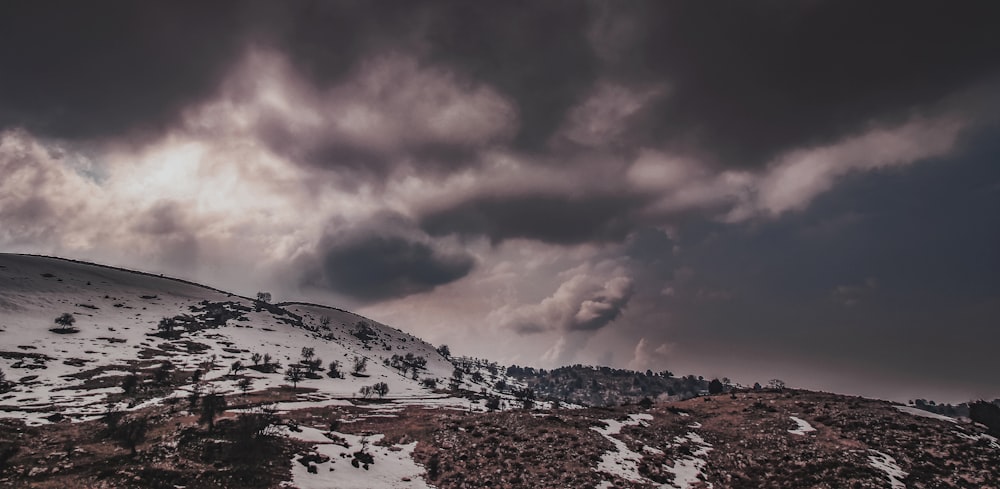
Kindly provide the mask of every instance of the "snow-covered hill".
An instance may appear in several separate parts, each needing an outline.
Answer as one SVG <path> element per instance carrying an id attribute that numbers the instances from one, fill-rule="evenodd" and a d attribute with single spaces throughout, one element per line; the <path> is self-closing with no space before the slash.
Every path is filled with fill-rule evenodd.
<path id="1" fill-rule="evenodd" d="M 88 419 L 105 411 L 108 402 L 123 401 L 121 383 L 131 373 L 153 373 L 169 361 L 172 389 L 159 389 L 129 407 L 135 409 L 171 397 L 186 396 L 194 386 L 223 393 L 237 393 L 240 379 L 250 379 L 254 392 L 290 384 L 283 375 L 288 366 L 301 362 L 303 348 L 311 348 L 321 365 L 314 378 L 305 378 L 297 385 L 311 391 L 302 403 L 319 404 L 358 397 L 361 387 L 385 381 L 389 389 L 386 398 L 467 407 L 468 401 L 438 393 L 424 382 L 435 378 L 441 387 L 446 386 L 455 368 L 429 344 L 409 334 L 343 310 L 303 303 L 267 304 L 184 281 L 55 258 L 2 254 L 0 258 L 0 367 L 14 383 L 13 390 L 0 396 L 0 412 L 25 417 L 38 424 L 58 413 L 72 419 Z M 72 333 L 61 332 L 54 320 L 64 312 L 73 315 Z M 269 355 L 274 366 L 254 369 L 254 354 Z M 168 333 L 157 327 L 164 318 L 173 319 L 176 326 Z M 330 362 L 339 361 L 340 378 L 327 375 Z M 365 359 L 365 371 L 352 375 L 355 358 Z M 182 382 L 201 370 L 201 383 Z M 236 372 L 231 368 L 236 361 L 247 367 Z"/>

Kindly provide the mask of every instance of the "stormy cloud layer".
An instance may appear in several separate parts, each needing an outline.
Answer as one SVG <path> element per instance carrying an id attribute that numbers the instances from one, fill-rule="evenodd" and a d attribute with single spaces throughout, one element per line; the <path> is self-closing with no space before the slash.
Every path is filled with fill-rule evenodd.
<path id="1" fill-rule="evenodd" d="M 135 2 L 10 2 L 0 8 L 0 250 L 64 255 L 180 275 L 249 294 L 268 287 L 280 298 L 306 298 L 360 310 L 462 352 L 512 363 L 595 363 L 726 376 L 747 382 L 780 376 L 792 384 L 890 397 L 1000 395 L 996 361 L 983 345 L 995 344 L 1000 308 L 995 217 L 1000 209 L 996 110 L 1000 105 L 1000 37 L 993 32 L 999 8 L 987 2 L 947 5 L 928 2 L 627 2 L 316 2 Z"/>

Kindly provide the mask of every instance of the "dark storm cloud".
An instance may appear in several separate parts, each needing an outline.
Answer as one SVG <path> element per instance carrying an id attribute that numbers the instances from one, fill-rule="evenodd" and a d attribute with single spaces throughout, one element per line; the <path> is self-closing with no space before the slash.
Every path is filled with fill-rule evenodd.
<path id="1" fill-rule="evenodd" d="M 989 2 L 962 3 L 944 8 L 937 2 L 624 2 L 606 8 L 593 37 L 598 48 L 607 48 L 605 68 L 612 76 L 629 80 L 666 81 L 672 93 L 645 110 L 643 121 L 632 135 L 635 142 L 670 140 L 679 148 L 714 155 L 725 165 L 760 166 L 780 151 L 799 146 L 826 143 L 858 131 L 875 120 L 894 122 L 998 71 L 1000 42 L 993 22 L 1000 16 L 1000 4 Z"/>
<path id="2" fill-rule="evenodd" d="M 72 138 L 95 138 L 136 134 L 137 129 L 155 133 L 175 122 L 180 110 L 213 94 L 223 76 L 249 46 L 274 48 L 287 55 L 293 66 L 319 88 L 335 85 L 368 57 L 386 53 L 411 54 L 495 86 L 526 111 L 526 125 L 518 138 L 539 146 L 557 126 L 563 112 L 577 99 L 593 74 L 593 62 L 585 37 L 588 20 L 585 6 L 571 2 L 539 4 L 526 2 L 418 4 L 414 2 L 176 2 L 149 4 L 113 1 L 94 4 L 75 2 L 5 2 L 0 13 L 0 59 L 5 69 L 0 85 L 0 126 L 20 126 L 44 135 Z"/>
<path id="3" fill-rule="evenodd" d="M 537 150 L 543 146 L 557 129 L 567 111 L 585 95 L 586 91 L 599 74 L 597 63 L 586 37 L 592 18 L 591 10 L 582 2 L 563 1 L 545 2 L 516 1 L 479 3 L 455 1 L 442 4 L 429 15 L 423 38 L 429 45 L 430 57 L 490 84 L 516 101 L 522 114 L 522 122 L 517 141 L 520 147 Z"/>
<path id="4" fill-rule="evenodd" d="M 527 238 L 555 244 L 576 244 L 588 242 L 622 241 L 636 224 L 631 214 L 643 203 L 644 198 L 626 195 L 564 195 L 535 193 L 520 195 L 501 196 L 483 195 L 455 203 L 445 208 L 428 212 L 420 221 L 421 227 L 431 235 L 440 236 L 452 234 L 463 236 L 486 236 L 494 243 L 516 238 Z"/>
<path id="5" fill-rule="evenodd" d="M 406 296 L 428 291 L 466 276 L 475 267 L 475 259 L 465 252 L 448 250 L 410 230 L 404 217 L 384 214 L 360 227 L 340 229 L 324 238 L 319 244 L 316 259 L 322 273 L 322 285 L 347 296 L 366 301 L 373 301 Z"/>
<path id="6" fill-rule="evenodd" d="M 0 127 L 19 126 L 47 136 L 83 139 L 158 131 L 171 124 L 180 109 L 211 94 L 242 46 L 243 18 L 236 2 L 168 2 L 142 3 L 126 1 L 85 2 L 66 1 L 44 2 L 16 1 L 0 5 L 0 64 L 4 73 L 0 78 Z"/>
<path id="7" fill-rule="evenodd" d="M 112 1 L 93 4 L 77 2 L 7 2 L 0 9 L 0 58 L 5 72 L 0 82 L 0 126 L 21 126 L 49 136 L 85 138 L 158 130 L 173 123 L 180 110 L 210 95 L 247 46 L 276 48 L 318 88 L 336 85 L 366 59 L 383 53 L 403 53 L 489 86 L 513 101 L 522 117 L 512 144 L 522 150 L 544 151 L 568 115 L 601 80 L 630 85 L 663 85 L 670 93 L 646 104 L 623 137 L 633 145 L 670 143 L 678 149 L 715 157 L 724 165 L 761 165 L 783 149 L 828 142 L 858 131 L 873 121 L 895 121 L 997 71 L 1000 40 L 993 26 L 1000 9 L 994 2 L 965 3 L 944 8 L 933 2 L 542 2 L 248 2 L 176 2 L 149 4 Z M 324 153 L 360 165 L 370 164 L 372 155 L 348 144 L 327 148 Z M 454 155 L 454 149 L 428 146 L 432 163 Z"/>

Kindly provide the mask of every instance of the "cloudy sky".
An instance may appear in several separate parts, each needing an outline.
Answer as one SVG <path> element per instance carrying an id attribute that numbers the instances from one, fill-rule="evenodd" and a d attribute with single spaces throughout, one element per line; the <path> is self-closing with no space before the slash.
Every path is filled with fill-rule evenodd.
<path id="1" fill-rule="evenodd" d="M 277 300 L 307 299 L 349 308 L 465 354 L 542 367 L 579 363 L 723 376 L 747 383 L 781 377 L 791 385 L 896 399 L 925 397 L 951 401 L 1000 395 L 1000 119 L 1000 40 L 996 2 L 391 2 L 14 2 L 0 4 L 0 251 L 66 256 L 185 277 L 246 294 L 270 290 Z"/>

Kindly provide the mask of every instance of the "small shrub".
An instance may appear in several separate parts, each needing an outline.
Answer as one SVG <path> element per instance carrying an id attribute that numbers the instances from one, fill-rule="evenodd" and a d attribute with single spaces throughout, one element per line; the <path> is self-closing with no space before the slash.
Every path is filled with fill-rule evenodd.
<path id="1" fill-rule="evenodd" d="M 64 313 L 53 320 L 58 327 L 50 329 L 50 331 L 61 334 L 67 334 L 80 332 L 78 331 L 80 330 L 74 327 L 75 321 L 75 317 L 69 313 Z"/>
<path id="2" fill-rule="evenodd" d="M 340 371 L 340 362 L 335 360 L 330 362 L 328 369 L 328 376 L 332 378 L 342 378 L 343 374 Z"/>
<path id="3" fill-rule="evenodd" d="M 0 371 L 0 393 L 6 393 L 12 389 L 12 383 L 7 381 L 5 374 L 1 369 Z"/>
<path id="4" fill-rule="evenodd" d="M 138 389 L 140 382 L 138 375 L 134 374 L 129 374 L 123 378 L 122 384 L 122 388 L 125 394 L 130 395 L 134 394 Z"/>
<path id="5" fill-rule="evenodd" d="M 154 371 L 153 376 L 154 383 L 157 385 L 169 385 L 171 377 L 170 371 L 172 370 L 173 366 L 171 362 L 167 361 Z"/>
<path id="6" fill-rule="evenodd" d="M 173 318 L 169 318 L 165 317 L 160 320 L 158 324 L 157 329 L 161 332 L 163 336 L 172 336 L 177 325 L 177 321 Z"/>
<path id="7" fill-rule="evenodd" d="M 252 387 L 252 381 L 250 378 L 244 377 L 236 384 L 242 393 L 244 397 L 246 396 L 249 391 Z"/>
<path id="8" fill-rule="evenodd" d="M 367 357 L 355 356 L 353 359 L 352 375 L 359 376 L 365 372 L 367 367 Z"/>
<path id="9" fill-rule="evenodd" d="M 495 396 L 490 396 L 487 400 L 485 404 L 486 408 L 491 411 L 497 411 L 500 407 L 500 398 Z"/>

